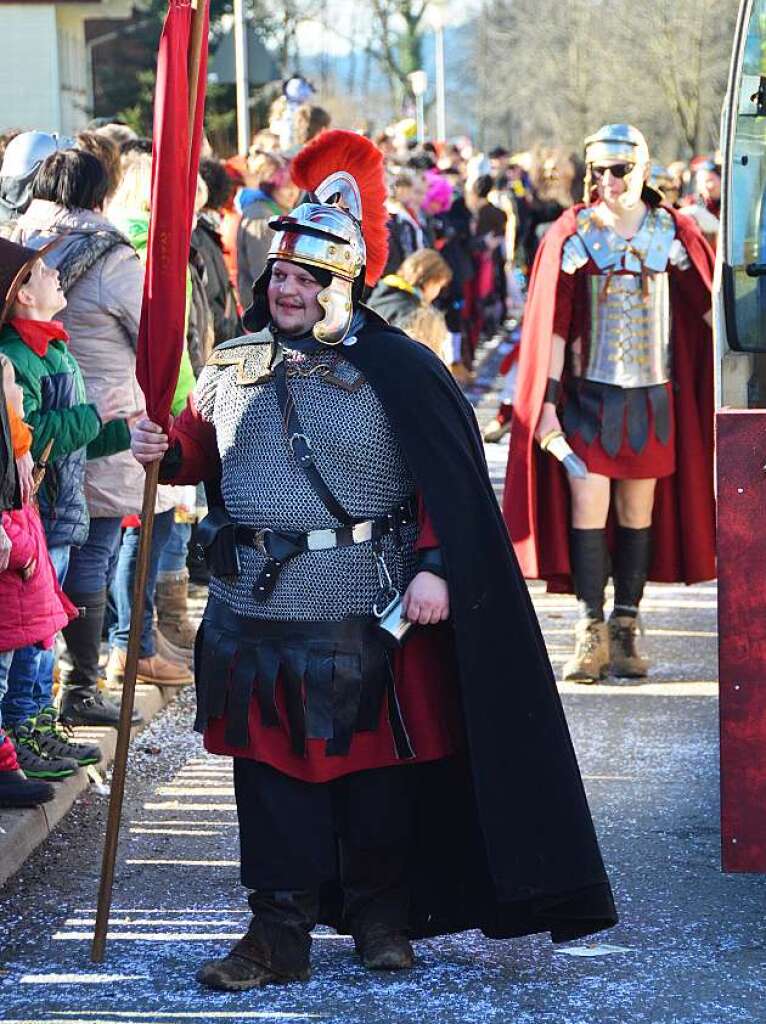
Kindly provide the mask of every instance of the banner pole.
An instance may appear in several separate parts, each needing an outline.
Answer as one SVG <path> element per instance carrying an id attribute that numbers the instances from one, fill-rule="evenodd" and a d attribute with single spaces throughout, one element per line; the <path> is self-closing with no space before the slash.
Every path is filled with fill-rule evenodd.
<path id="1" fill-rule="evenodd" d="M 160 463 L 156 461 L 146 466 L 138 555 L 131 611 L 131 620 L 114 761 L 94 934 L 91 950 L 91 961 L 101 963 L 104 958 L 113 890 L 114 873 L 124 797 L 140 642 L 145 602 L 144 598 L 149 569 Z M 191 161 L 195 120 L 200 88 L 200 69 L 204 39 L 205 12 L 208 0 L 198 0 L 193 6 L 187 65 L 189 86 L 187 167 Z"/>

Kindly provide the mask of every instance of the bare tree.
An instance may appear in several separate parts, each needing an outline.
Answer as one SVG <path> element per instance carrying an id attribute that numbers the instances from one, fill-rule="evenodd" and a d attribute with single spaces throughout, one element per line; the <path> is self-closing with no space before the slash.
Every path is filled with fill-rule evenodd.
<path id="1" fill-rule="evenodd" d="M 646 34 L 645 66 L 648 79 L 660 84 L 665 107 L 675 122 L 677 138 L 692 153 L 702 152 L 714 145 L 718 135 L 718 123 L 730 56 L 737 4 L 718 0 L 643 0 L 652 31 Z"/>
<path id="2" fill-rule="evenodd" d="M 654 151 L 664 158 L 705 151 L 715 145 L 738 0 L 616 0 L 486 0 L 481 13 L 468 31 L 472 41 L 460 75 L 460 85 L 473 99 L 474 119 L 484 146 L 501 141 L 525 149 L 537 142 L 566 145 L 578 150 L 585 136 L 603 123 L 628 120 L 644 130 Z"/>
<path id="3" fill-rule="evenodd" d="M 422 67 L 422 38 L 425 17 L 428 7 L 428 0 L 367 0 L 374 20 L 367 51 L 378 63 L 385 75 L 388 82 L 394 107 L 399 108 L 409 88 L 408 75 Z"/>

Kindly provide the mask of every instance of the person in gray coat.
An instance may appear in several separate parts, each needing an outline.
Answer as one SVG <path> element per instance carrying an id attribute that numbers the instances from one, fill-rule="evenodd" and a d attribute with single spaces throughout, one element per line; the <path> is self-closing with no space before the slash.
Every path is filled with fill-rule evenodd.
<path id="1" fill-rule="evenodd" d="M 144 271 L 134 246 L 100 212 L 109 183 L 103 165 L 88 152 L 69 150 L 52 154 L 37 173 L 30 207 L 17 223 L 18 240 L 36 248 L 55 238 L 62 239 L 47 261 L 57 267 L 68 304 L 60 317 L 71 338 L 70 350 L 82 369 L 88 401 L 99 402 L 108 391 L 124 416 L 130 420 L 144 408 L 144 399 L 135 377 L 135 351 L 142 301 Z M 107 591 L 120 546 L 123 518 L 141 511 L 144 474 L 127 451 L 87 461 L 84 484 L 90 520 L 88 538 L 81 547 L 72 549 L 63 589 L 82 613 L 64 631 L 71 668 L 65 672 L 61 719 L 70 724 L 117 725 L 120 706 L 104 696 L 98 686 L 100 645 L 107 601 Z M 167 496 L 159 511 L 173 507 L 173 499 Z"/>
<path id="2" fill-rule="evenodd" d="M 298 201 L 299 190 L 291 181 L 288 162 L 276 153 L 258 155 L 253 172 L 256 179 L 260 177 L 258 188 L 247 190 L 245 194 L 247 201 L 242 208 L 242 216 L 237 235 L 238 284 L 240 299 L 245 309 L 250 305 L 253 282 L 259 278 L 266 264 L 266 259 L 274 232 L 268 225 L 269 220 L 291 211 Z"/>

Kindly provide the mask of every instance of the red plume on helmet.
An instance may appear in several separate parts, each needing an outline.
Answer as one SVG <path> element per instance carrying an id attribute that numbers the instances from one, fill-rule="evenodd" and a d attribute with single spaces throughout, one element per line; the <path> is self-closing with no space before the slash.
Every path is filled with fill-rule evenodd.
<path id="1" fill-rule="evenodd" d="M 384 269 L 388 253 L 387 212 L 384 205 L 387 195 L 382 154 L 371 141 L 354 132 L 345 130 L 329 130 L 322 133 L 304 147 L 292 161 L 291 174 L 295 185 L 312 193 L 328 175 L 342 170 L 355 178 L 362 200 L 362 227 L 367 256 L 365 279 L 367 285 L 374 286 Z"/>

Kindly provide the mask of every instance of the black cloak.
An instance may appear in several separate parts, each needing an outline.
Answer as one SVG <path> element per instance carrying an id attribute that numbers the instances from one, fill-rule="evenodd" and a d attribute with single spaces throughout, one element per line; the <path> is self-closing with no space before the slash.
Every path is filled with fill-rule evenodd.
<path id="1" fill-rule="evenodd" d="M 419 937 L 476 928 L 495 938 L 549 931 L 554 941 L 566 941 L 610 927 L 618 919 L 546 647 L 488 475 L 482 442 L 474 412 L 443 363 L 430 351 L 368 310 L 366 325 L 341 352 L 370 382 L 394 427 L 440 541 L 449 584 L 466 744 L 465 755 L 453 761 L 421 766 L 425 789 L 419 806 L 417 847 L 414 853 L 410 935 Z M 327 891 L 322 920 L 335 925 L 340 921 L 337 892 Z"/>

